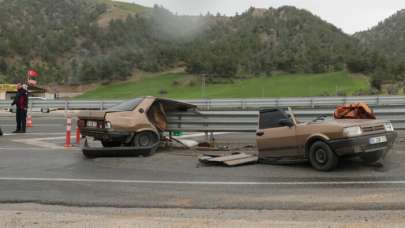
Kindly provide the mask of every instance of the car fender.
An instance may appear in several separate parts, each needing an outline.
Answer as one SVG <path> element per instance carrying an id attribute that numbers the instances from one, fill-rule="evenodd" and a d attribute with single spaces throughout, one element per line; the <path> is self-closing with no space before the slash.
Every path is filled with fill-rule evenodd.
<path id="1" fill-rule="evenodd" d="M 321 133 L 315 133 L 317 134 L 313 134 L 307 137 L 305 141 L 305 157 L 308 158 L 308 157 L 310 146 L 312 143 L 318 140 L 323 141 L 327 143 L 330 139 L 331 138 L 326 135 Z"/>
<path id="2" fill-rule="evenodd" d="M 145 131 L 151 131 L 158 135 L 159 135 L 159 133 L 156 128 L 153 128 L 150 127 L 146 128 L 141 128 L 136 131 L 136 133 L 142 132 Z"/>

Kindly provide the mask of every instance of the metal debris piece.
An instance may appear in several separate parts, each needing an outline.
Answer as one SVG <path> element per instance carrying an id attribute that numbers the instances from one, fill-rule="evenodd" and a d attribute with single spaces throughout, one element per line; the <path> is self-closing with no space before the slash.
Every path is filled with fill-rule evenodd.
<path id="1" fill-rule="evenodd" d="M 213 165 L 237 166 L 247 164 L 255 163 L 258 161 L 258 157 L 254 155 L 243 153 L 232 153 L 234 154 L 222 155 L 213 155 L 205 154 L 199 157 L 199 162 L 206 164 Z"/>

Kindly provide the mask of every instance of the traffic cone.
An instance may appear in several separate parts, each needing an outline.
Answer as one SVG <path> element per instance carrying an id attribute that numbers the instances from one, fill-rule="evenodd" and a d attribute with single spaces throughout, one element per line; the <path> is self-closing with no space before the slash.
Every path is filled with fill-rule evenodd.
<path id="1" fill-rule="evenodd" d="M 26 127 L 28 128 L 32 128 L 33 124 L 32 120 L 32 116 L 30 115 L 27 116 Z"/>
<path id="2" fill-rule="evenodd" d="M 79 126 L 76 126 L 76 144 L 80 144 L 80 138 L 81 136 Z"/>
<path id="3" fill-rule="evenodd" d="M 67 148 L 72 147 L 71 140 L 71 117 L 69 114 L 67 118 L 66 131 L 66 139 L 64 147 Z"/>

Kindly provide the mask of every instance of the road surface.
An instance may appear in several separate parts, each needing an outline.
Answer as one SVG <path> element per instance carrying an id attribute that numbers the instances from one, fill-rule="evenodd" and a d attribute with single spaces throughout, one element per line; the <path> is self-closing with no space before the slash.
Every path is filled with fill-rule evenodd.
<path id="1" fill-rule="evenodd" d="M 401 133 L 395 148 L 385 159 L 382 166 L 367 166 L 356 160 L 343 161 L 336 171 L 327 173 L 315 171 L 306 162 L 286 165 L 276 165 L 256 164 L 231 168 L 214 166 L 204 166 L 198 165 L 196 154 L 191 151 L 179 149 L 162 150 L 152 157 L 108 158 L 86 159 L 82 155 L 79 147 L 63 149 L 65 118 L 61 115 L 41 115 L 33 117 L 34 127 L 25 134 L 10 134 L 14 127 L 13 116 L 4 113 L 0 118 L 0 124 L 7 135 L 0 138 L 0 203 L 34 203 L 79 206 L 101 206 L 143 208 L 231 209 L 312 210 L 400 210 L 405 209 L 405 179 L 404 156 L 405 143 L 401 143 L 405 134 Z M 254 135 L 237 134 L 216 135 L 218 143 L 229 145 L 235 149 L 253 151 L 245 145 L 254 145 Z"/>

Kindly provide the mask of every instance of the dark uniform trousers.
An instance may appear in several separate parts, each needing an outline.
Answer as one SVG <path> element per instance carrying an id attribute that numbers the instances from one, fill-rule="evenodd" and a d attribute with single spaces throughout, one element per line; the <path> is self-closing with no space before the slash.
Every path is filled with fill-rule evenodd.
<path id="1" fill-rule="evenodd" d="M 26 130 L 26 122 L 27 114 L 27 110 L 22 109 L 18 108 L 17 109 L 16 116 L 17 126 L 17 130 L 25 132 Z"/>

